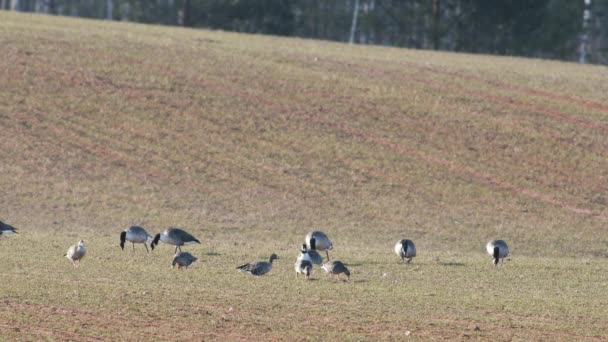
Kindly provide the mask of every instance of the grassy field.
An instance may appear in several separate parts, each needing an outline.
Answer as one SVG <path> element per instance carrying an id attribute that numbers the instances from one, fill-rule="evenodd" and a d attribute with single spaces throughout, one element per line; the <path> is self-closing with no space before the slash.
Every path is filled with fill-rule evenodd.
<path id="1" fill-rule="evenodd" d="M 348 45 L 316 41 L 0 12 L 0 220 L 18 227 L 20 234 L 0 238 L 0 340 L 440 340 L 608 340 L 608 68 L 547 61 Z M 170 270 L 173 247 L 162 244 L 148 255 L 140 244 L 135 253 L 119 247 L 119 232 L 133 224 L 142 225 L 154 234 L 170 226 L 183 227 L 201 240 L 202 244 L 185 248 L 201 260 L 186 271 Z M 331 281 L 316 267 L 312 282 L 294 278 L 293 264 L 307 231 L 324 230 L 334 242 L 333 256 L 349 265 L 352 274 L 350 283 Z M 258 279 L 236 272 L 236 265 L 266 258 L 273 252 L 281 256 L 270 275 Z M 512 257 L 496 270 L 484 249 L 487 240 L 505 238 L 512 250 Z M 401 237 L 415 240 L 419 256 L 406 266 L 391 250 Z M 63 253 L 81 238 L 87 242 L 88 253 L 79 269 L 74 269 Z"/>

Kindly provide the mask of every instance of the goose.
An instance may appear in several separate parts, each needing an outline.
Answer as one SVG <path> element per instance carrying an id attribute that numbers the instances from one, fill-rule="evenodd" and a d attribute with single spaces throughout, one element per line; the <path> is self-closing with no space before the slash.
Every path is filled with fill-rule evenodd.
<path id="1" fill-rule="evenodd" d="M 181 267 L 185 267 L 186 269 L 194 262 L 198 260 L 199 259 L 195 257 L 188 252 L 177 252 L 179 253 L 175 254 L 172 263 L 172 268 L 176 268 L 175 267 L 177 264 L 179 270 Z"/>
<path id="2" fill-rule="evenodd" d="M 328 262 L 330 260 L 329 256 L 328 251 L 333 249 L 333 244 L 324 232 L 318 231 L 313 231 L 308 233 L 305 239 L 308 248 L 312 250 L 326 251 L 327 258 Z"/>
<path id="3" fill-rule="evenodd" d="M 406 239 L 402 239 L 397 242 L 394 248 L 395 253 L 402 258 L 404 262 L 406 258 L 408 259 L 407 263 L 411 262 L 412 258 L 416 256 L 416 248 L 412 240 Z"/>
<path id="4" fill-rule="evenodd" d="M 124 249 L 125 241 L 128 241 L 132 243 L 133 251 L 135 251 L 134 247 L 135 243 L 142 243 L 145 247 L 147 252 L 150 252 L 145 242 L 152 242 L 153 238 L 145 229 L 139 226 L 132 226 L 120 233 L 120 246 L 123 251 Z"/>
<path id="5" fill-rule="evenodd" d="M 306 280 L 309 280 L 310 275 L 312 271 L 313 264 L 308 260 L 298 258 L 295 263 L 294 268 L 296 273 L 296 277 L 297 279 L 298 274 L 304 274 Z"/>
<path id="6" fill-rule="evenodd" d="M 346 266 L 340 261 L 337 260 L 325 263 L 322 267 L 325 272 L 333 276 L 337 276 L 339 280 L 340 274 L 344 273 L 347 277 L 347 281 L 349 281 L 350 277 L 350 273 Z"/>
<path id="7" fill-rule="evenodd" d="M 67 252 L 64 256 L 65 256 L 73 263 L 74 267 L 79 267 L 80 263 L 80 260 L 85 256 L 86 252 L 85 244 L 84 240 L 80 240 L 77 244 L 70 246 Z M 74 262 L 78 260 L 78 265 Z"/>
<path id="8" fill-rule="evenodd" d="M 152 250 L 154 250 L 155 246 L 158 245 L 159 240 L 165 243 L 171 244 L 176 246 L 175 253 L 177 253 L 177 250 L 181 251 L 181 246 L 185 245 L 196 244 L 200 244 L 200 241 L 190 234 L 181 229 L 177 228 L 169 228 L 161 233 L 156 234 L 156 235 L 151 243 Z"/>
<path id="9" fill-rule="evenodd" d="M 12 226 L 0 221 L 0 236 L 5 235 L 13 234 L 17 234 L 17 229 Z"/>
<path id="10" fill-rule="evenodd" d="M 310 262 L 311 264 L 316 265 L 322 265 L 323 263 L 323 259 L 319 253 L 315 250 L 309 249 L 308 250 L 306 244 L 303 244 L 301 248 L 301 252 L 298 258 L 298 260 L 305 260 Z"/>
<path id="11" fill-rule="evenodd" d="M 273 261 L 281 258 L 275 254 L 272 254 L 270 257 L 268 262 L 263 261 L 259 261 L 254 263 L 249 263 L 236 267 L 242 272 L 248 272 L 253 275 L 260 276 L 265 274 L 271 271 L 273 265 Z"/>
<path id="12" fill-rule="evenodd" d="M 501 240 L 493 240 L 487 243 L 486 248 L 487 252 L 492 256 L 494 265 L 497 266 L 500 258 L 501 263 L 503 263 L 505 257 L 509 256 L 509 249 L 505 241 Z"/>

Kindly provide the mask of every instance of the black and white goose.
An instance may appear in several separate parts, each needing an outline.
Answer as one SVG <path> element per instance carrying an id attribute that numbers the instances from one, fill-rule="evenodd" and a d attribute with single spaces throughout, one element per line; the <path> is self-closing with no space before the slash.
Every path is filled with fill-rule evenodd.
<path id="1" fill-rule="evenodd" d="M 176 264 L 179 270 L 183 267 L 187 268 L 194 262 L 198 260 L 198 259 L 188 252 L 177 252 L 179 253 L 175 254 L 172 263 L 172 268 L 175 268 Z"/>
<path id="2" fill-rule="evenodd" d="M 305 260 L 310 262 L 311 264 L 316 265 L 322 265 L 323 263 L 323 259 L 319 253 L 315 250 L 311 249 L 308 249 L 306 244 L 303 244 L 301 248 L 300 255 L 298 256 L 298 260 Z M 312 244 L 314 245 L 314 240 Z"/>
<path id="3" fill-rule="evenodd" d="M 497 266 L 500 259 L 502 265 L 505 257 L 509 256 L 509 249 L 505 241 L 501 240 L 493 240 L 487 243 L 486 248 L 487 252 L 492 256 L 494 265 Z"/>
<path id="4" fill-rule="evenodd" d="M 402 239 L 397 242 L 394 248 L 395 253 L 402 258 L 404 262 L 406 258 L 408 259 L 407 263 L 411 262 L 412 258 L 416 256 L 416 249 L 415 245 L 412 240 L 406 239 Z"/>
<path id="5" fill-rule="evenodd" d="M 296 274 L 296 279 L 299 273 L 300 274 L 304 274 L 306 280 L 309 280 L 310 276 L 312 272 L 313 264 L 308 260 L 298 258 L 295 263 L 294 267 Z"/>
<path id="6" fill-rule="evenodd" d="M 178 250 L 181 251 L 181 246 L 195 244 L 200 244 L 200 241 L 190 234 L 183 230 L 178 228 L 169 228 L 161 233 L 156 234 L 156 235 L 151 243 L 152 250 L 154 250 L 155 246 L 158 245 L 159 240 L 165 243 L 170 244 L 176 246 L 175 251 L 176 254 Z"/>
<path id="7" fill-rule="evenodd" d="M 133 251 L 135 251 L 134 247 L 135 243 L 140 243 L 144 245 L 147 252 L 150 252 L 145 242 L 152 242 L 153 238 L 143 227 L 137 226 L 132 226 L 120 233 L 120 246 L 123 251 L 126 240 L 127 241 L 132 243 Z"/>
<path id="8" fill-rule="evenodd" d="M 237 267 L 241 272 L 247 272 L 253 275 L 260 276 L 272 271 L 273 261 L 281 258 L 277 255 L 273 253 L 270 257 L 268 262 L 264 261 L 260 261 L 252 263 L 248 263 Z"/>
<path id="9" fill-rule="evenodd" d="M 327 260 L 330 260 L 329 256 L 328 251 L 333 249 L 333 245 L 331 241 L 324 232 L 320 231 L 313 231 L 309 233 L 305 238 L 305 242 L 309 250 L 325 251 L 327 256 Z"/>
<path id="10" fill-rule="evenodd" d="M 0 236 L 5 235 L 13 234 L 17 234 L 17 229 L 12 226 L 0 221 Z"/>

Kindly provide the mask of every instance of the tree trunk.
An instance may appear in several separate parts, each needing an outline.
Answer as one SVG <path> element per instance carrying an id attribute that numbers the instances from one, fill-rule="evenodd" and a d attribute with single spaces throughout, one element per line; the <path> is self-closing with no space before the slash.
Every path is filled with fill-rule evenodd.
<path id="1" fill-rule="evenodd" d="M 433 0 L 433 26 L 432 35 L 433 47 L 435 50 L 439 50 L 440 36 L 440 28 L 441 0 Z"/>
<path id="2" fill-rule="evenodd" d="M 107 0 L 107 20 L 112 20 L 113 18 L 113 13 L 114 1 L 112 0 Z"/>
<path id="3" fill-rule="evenodd" d="M 183 6 L 182 9 L 182 26 L 187 27 L 191 26 L 191 7 L 190 0 L 184 0 Z"/>
<path id="4" fill-rule="evenodd" d="M 354 4 L 352 21 L 349 39 L 349 44 L 353 44 L 355 36 L 357 26 L 357 22 L 359 7 L 359 0 L 355 0 L 355 4 Z"/>
<path id="5" fill-rule="evenodd" d="M 589 37 L 589 24 L 591 17 L 591 0 L 584 0 L 583 22 L 582 26 L 582 30 L 580 39 L 579 54 L 579 63 L 584 65 L 587 61 L 587 57 Z"/>

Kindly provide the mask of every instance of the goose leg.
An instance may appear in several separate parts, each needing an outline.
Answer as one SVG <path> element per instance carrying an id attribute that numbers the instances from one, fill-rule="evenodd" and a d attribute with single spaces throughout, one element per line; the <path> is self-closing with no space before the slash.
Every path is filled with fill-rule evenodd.
<path id="1" fill-rule="evenodd" d="M 408 263 L 409 264 L 411 262 L 412 258 L 408 258 L 407 264 Z"/>
<path id="2" fill-rule="evenodd" d="M 327 260 L 330 261 L 329 254 L 328 255 L 328 250 L 326 250 L 326 252 Z"/>
<path id="3" fill-rule="evenodd" d="M 132 248 L 133 252 L 135 252 L 134 245 L 134 243 L 132 243 Z"/>
<path id="4" fill-rule="evenodd" d="M 149 253 L 149 250 L 145 242 L 143 243 L 145 247 L 147 252 Z"/>
<path id="5" fill-rule="evenodd" d="M 176 247 L 174 253 L 177 253 L 177 251 L 179 247 L 179 246 L 176 245 Z M 181 249 L 180 250 L 181 252 Z"/>

